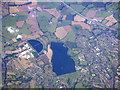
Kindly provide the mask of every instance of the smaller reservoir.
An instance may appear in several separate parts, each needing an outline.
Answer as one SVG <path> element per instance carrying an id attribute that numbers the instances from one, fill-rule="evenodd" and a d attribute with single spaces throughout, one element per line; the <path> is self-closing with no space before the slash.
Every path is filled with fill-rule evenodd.
<path id="1" fill-rule="evenodd" d="M 43 48 L 43 44 L 39 41 L 35 40 L 28 40 L 28 42 L 38 53 L 42 51 Z"/>

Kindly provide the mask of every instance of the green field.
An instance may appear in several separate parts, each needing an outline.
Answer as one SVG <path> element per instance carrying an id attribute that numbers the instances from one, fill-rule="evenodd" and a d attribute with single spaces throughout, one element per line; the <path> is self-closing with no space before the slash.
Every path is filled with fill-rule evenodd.
<path id="1" fill-rule="evenodd" d="M 85 9 L 86 8 L 82 5 L 78 5 L 74 4 L 76 5 L 71 4 L 70 7 L 71 5 L 71 9 L 72 8 L 78 12 L 82 12 L 84 8 Z M 68 8 L 68 12 L 71 12 L 70 8 L 69 10 Z"/>
<path id="2" fill-rule="evenodd" d="M 71 33 L 70 31 L 64 39 L 63 37 L 63 41 L 66 41 L 75 42 L 76 36 L 74 32 L 72 30 Z"/>
<path id="3" fill-rule="evenodd" d="M 24 34 L 28 35 L 31 34 L 30 30 L 28 29 L 32 26 L 26 23 L 23 23 L 25 24 L 21 27 L 23 28 L 18 28 L 19 30 L 19 34 Z"/>

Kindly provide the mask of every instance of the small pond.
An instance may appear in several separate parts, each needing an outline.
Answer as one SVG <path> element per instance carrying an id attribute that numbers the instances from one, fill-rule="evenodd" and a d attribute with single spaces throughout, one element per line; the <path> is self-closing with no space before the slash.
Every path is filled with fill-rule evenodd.
<path id="1" fill-rule="evenodd" d="M 28 40 L 28 42 L 38 53 L 42 51 L 43 48 L 43 44 L 39 41 L 35 40 Z"/>

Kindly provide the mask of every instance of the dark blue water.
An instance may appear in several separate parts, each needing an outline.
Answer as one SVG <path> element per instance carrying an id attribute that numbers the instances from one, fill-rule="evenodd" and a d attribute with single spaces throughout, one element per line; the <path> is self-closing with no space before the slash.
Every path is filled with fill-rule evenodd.
<path id="1" fill-rule="evenodd" d="M 41 50 L 42 52 L 43 47 L 42 43 L 36 40 L 28 40 L 28 43 L 39 53 Z"/>
<path id="2" fill-rule="evenodd" d="M 51 48 L 53 51 L 52 62 L 53 68 L 53 72 L 54 72 L 58 75 L 56 76 L 61 75 L 74 72 L 76 71 L 75 68 L 75 64 L 73 60 L 74 59 L 69 58 L 71 57 L 67 55 L 67 53 L 68 49 L 62 45 L 64 44 L 62 43 L 58 43 L 52 42 L 51 44 Z"/>

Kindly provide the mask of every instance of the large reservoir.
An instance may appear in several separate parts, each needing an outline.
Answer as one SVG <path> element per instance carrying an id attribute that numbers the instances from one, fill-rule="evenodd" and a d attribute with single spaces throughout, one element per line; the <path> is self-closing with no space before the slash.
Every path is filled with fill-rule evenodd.
<path id="1" fill-rule="evenodd" d="M 71 57 L 67 55 L 68 48 L 64 47 L 63 44 L 64 43 L 59 43 L 53 42 L 51 44 L 51 49 L 53 50 L 52 63 L 53 68 L 53 72 L 55 72 L 57 76 L 69 73 L 75 72 L 76 71 L 75 68 L 75 64 L 73 59 L 71 59 Z"/>

